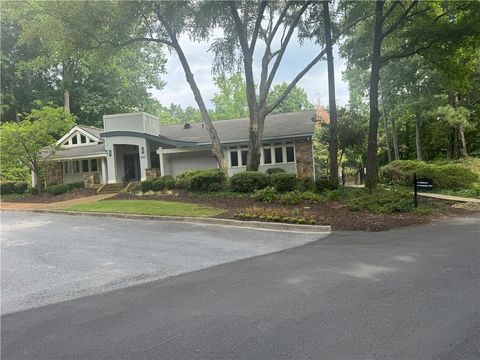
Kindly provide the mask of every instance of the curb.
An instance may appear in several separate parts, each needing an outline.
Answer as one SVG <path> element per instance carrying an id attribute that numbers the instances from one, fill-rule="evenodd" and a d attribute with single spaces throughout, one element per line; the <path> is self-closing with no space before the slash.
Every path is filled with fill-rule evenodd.
<path id="1" fill-rule="evenodd" d="M 201 217 L 187 217 L 165 216 L 126 214 L 118 213 L 84 212 L 71 211 L 53 210 L 33 209 L 31 210 L 13 210 L 16 211 L 26 211 L 38 213 L 48 213 L 68 215 L 80 215 L 115 218 L 141 220 L 149 220 L 178 222 L 208 225 L 229 226 L 262 230 L 285 231 L 290 232 L 313 233 L 331 233 L 331 226 L 323 225 L 306 225 L 279 223 L 252 221 L 245 221 L 230 219 L 209 218 Z"/>

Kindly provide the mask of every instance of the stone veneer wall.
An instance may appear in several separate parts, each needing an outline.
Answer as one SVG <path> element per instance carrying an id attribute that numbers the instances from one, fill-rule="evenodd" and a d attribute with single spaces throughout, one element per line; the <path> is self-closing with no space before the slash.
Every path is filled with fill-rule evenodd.
<path id="1" fill-rule="evenodd" d="M 147 180 L 151 180 L 155 178 L 157 178 L 161 176 L 160 169 L 152 168 L 150 169 L 146 169 L 146 178 Z"/>
<path id="2" fill-rule="evenodd" d="M 53 162 L 55 163 L 48 164 L 46 168 L 46 181 L 47 185 L 50 184 L 62 184 L 63 182 L 63 166 L 61 162 Z"/>
<path id="3" fill-rule="evenodd" d="M 303 139 L 301 140 L 296 140 L 295 143 L 296 162 L 297 172 L 297 177 L 313 176 L 314 167 L 313 164 L 312 143 L 312 139 Z"/>

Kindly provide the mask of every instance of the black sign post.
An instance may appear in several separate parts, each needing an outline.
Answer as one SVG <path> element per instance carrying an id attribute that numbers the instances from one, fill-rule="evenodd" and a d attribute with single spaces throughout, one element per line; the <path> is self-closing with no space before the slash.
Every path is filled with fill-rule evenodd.
<path id="1" fill-rule="evenodd" d="M 414 195 L 414 207 L 417 208 L 418 206 L 418 189 L 425 191 L 431 190 L 433 188 L 433 184 L 432 180 L 424 178 L 417 179 L 416 173 L 413 174 Z"/>

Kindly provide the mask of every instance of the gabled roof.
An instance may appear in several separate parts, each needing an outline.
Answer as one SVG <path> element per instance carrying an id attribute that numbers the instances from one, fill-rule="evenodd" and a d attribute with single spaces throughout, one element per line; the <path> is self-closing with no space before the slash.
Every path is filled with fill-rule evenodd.
<path id="1" fill-rule="evenodd" d="M 83 125 L 78 125 L 76 126 L 87 132 L 93 136 L 99 139 L 100 139 L 100 135 L 103 131 L 104 130 L 99 128 Z"/>
<path id="2" fill-rule="evenodd" d="M 82 146 L 78 146 L 58 149 L 55 153 L 51 158 L 54 159 L 65 159 L 74 158 L 89 157 L 93 156 L 98 155 L 98 157 L 106 156 L 106 152 L 104 142 L 99 144 L 95 144 Z"/>
<path id="3" fill-rule="evenodd" d="M 263 141 L 286 138 L 292 138 L 304 136 L 312 136 L 314 132 L 314 124 L 313 119 L 315 114 L 315 110 L 271 115 L 266 117 L 263 137 Z M 177 141 L 193 142 L 200 145 L 210 143 L 210 138 L 202 123 L 193 123 L 190 128 L 185 129 L 183 124 L 179 125 L 160 126 L 160 136 L 169 139 Z M 221 142 L 225 143 L 248 142 L 249 134 L 249 118 L 215 121 L 213 123 Z"/>

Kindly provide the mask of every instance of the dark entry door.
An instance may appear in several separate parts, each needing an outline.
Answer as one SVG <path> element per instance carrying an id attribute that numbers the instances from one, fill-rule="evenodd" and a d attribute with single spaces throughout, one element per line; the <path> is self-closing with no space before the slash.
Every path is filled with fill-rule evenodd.
<path id="1" fill-rule="evenodd" d="M 124 174 L 125 180 L 126 182 L 133 181 L 139 181 L 140 179 L 140 166 L 139 155 L 137 154 L 127 154 L 125 155 L 124 156 Z"/>

